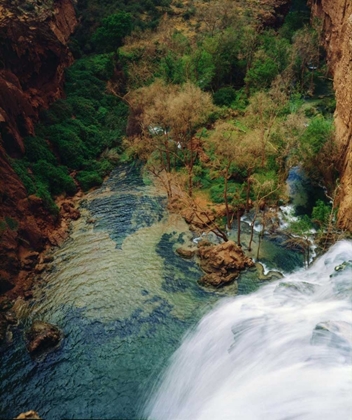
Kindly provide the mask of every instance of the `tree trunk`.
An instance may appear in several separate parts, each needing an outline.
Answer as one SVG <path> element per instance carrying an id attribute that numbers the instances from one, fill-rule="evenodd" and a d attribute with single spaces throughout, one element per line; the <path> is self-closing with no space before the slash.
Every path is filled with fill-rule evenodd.
<path id="1" fill-rule="evenodd" d="M 227 165 L 225 173 L 224 182 L 224 200 L 226 209 L 226 213 L 227 225 L 228 229 L 231 229 L 231 224 L 232 226 L 231 220 L 229 207 L 228 200 L 228 196 L 227 192 L 228 188 L 228 175 L 229 165 Z"/>
<path id="2" fill-rule="evenodd" d="M 251 224 L 251 233 L 248 247 L 248 251 L 251 251 L 252 250 L 251 246 L 252 246 L 253 237 L 254 233 L 254 226 L 255 220 L 253 220 Z"/>
<path id="3" fill-rule="evenodd" d="M 193 193 L 193 162 L 194 164 L 193 157 L 193 143 L 192 138 L 191 136 L 190 143 L 190 152 L 189 171 L 188 179 L 189 187 L 189 196 L 192 197 Z"/>
<path id="4" fill-rule="evenodd" d="M 310 256 L 310 244 L 309 239 L 306 240 L 307 248 L 307 268 L 309 268 L 310 262 L 309 264 Z"/>
<path id="5" fill-rule="evenodd" d="M 237 242 L 238 246 L 241 246 L 241 211 L 238 207 L 237 212 L 237 230 L 238 228 L 237 237 Z"/>
<path id="6" fill-rule="evenodd" d="M 247 177 L 247 182 L 246 199 L 246 206 L 245 210 L 247 214 L 249 211 L 249 203 L 250 187 L 250 179 L 251 173 L 249 173 Z"/>

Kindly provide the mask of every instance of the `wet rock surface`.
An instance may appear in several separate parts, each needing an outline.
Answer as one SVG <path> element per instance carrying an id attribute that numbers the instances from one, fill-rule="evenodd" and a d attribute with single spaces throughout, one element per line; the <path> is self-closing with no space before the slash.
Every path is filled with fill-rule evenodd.
<path id="1" fill-rule="evenodd" d="M 63 335 L 59 328 L 49 323 L 42 321 L 38 320 L 34 321 L 29 331 L 26 332 L 27 349 L 29 353 L 33 356 L 40 356 L 55 349 L 60 343 L 63 337 Z"/>
<path id="2" fill-rule="evenodd" d="M 32 410 L 21 414 L 14 419 L 40 419 L 39 414 L 36 412 Z"/>
<path id="3" fill-rule="evenodd" d="M 42 199 L 33 195 L 27 197 L 27 191 L 12 167 L 11 158 L 20 158 L 24 152 L 23 137 L 34 134 L 34 127 L 41 109 L 46 108 L 54 101 L 63 96 L 64 69 L 74 62 L 67 43 L 77 24 L 74 2 L 70 0 L 16 1 L 0 0 L 0 37 L 3 41 L 0 46 L 0 135 L 0 221 L 1 227 L 0 250 L 0 295 L 7 292 L 12 298 L 24 293 L 30 286 L 23 283 L 31 270 L 35 267 L 38 254 L 49 244 L 56 245 L 59 238 L 53 234 L 54 230 L 68 227 L 65 221 L 67 214 L 72 220 L 80 216 L 76 210 L 65 206 L 67 211 L 63 208 L 61 217 L 55 218 L 46 210 Z"/>
<path id="4" fill-rule="evenodd" d="M 197 254 L 199 258 L 199 263 L 201 268 L 206 274 L 199 280 L 200 284 L 209 286 L 220 287 L 233 281 L 237 278 L 242 270 L 254 266 L 252 259 L 246 256 L 241 248 L 231 240 L 218 245 L 214 245 L 206 241 L 201 241 L 198 245 L 198 249 Z"/>
<path id="5" fill-rule="evenodd" d="M 196 250 L 194 249 L 189 249 L 180 247 L 176 249 L 176 253 L 181 256 L 181 257 L 185 259 L 189 259 L 193 258 L 196 252 Z"/>
<path id="6" fill-rule="evenodd" d="M 351 163 L 352 155 L 352 144 L 351 140 L 352 132 L 352 45 L 351 41 L 352 37 L 352 2 L 349 0 L 309 0 L 308 3 L 312 11 L 312 17 L 319 20 L 321 22 L 323 33 L 322 39 L 327 52 L 327 59 L 330 71 L 332 72 L 333 78 L 336 101 L 336 110 L 334 115 L 335 125 L 335 139 L 339 152 L 340 190 L 338 197 L 339 201 L 338 221 L 342 229 L 352 230 L 352 167 Z"/>
<path id="7" fill-rule="evenodd" d="M 15 312 L 13 310 L 13 302 L 7 298 L 3 297 L 0 302 L 0 348 L 10 342 L 12 337 L 12 334 L 10 330 L 11 326 L 16 325 L 18 322 Z"/>
<path id="8" fill-rule="evenodd" d="M 352 355 L 352 325 L 346 322 L 342 321 L 325 321 L 327 322 L 322 322 L 316 325 L 312 335 L 311 342 L 312 345 L 326 345 L 340 350 L 348 356 Z"/>

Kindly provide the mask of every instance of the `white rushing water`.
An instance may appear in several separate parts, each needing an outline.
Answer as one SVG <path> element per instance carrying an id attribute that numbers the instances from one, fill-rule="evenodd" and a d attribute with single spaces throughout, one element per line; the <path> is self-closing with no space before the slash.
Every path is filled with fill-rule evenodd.
<path id="1" fill-rule="evenodd" d="M 224 300 L 211 312 L 202 319 L 198 326 L 185 337 L 181 346 L 174 355 L 166 372 L 156 387 L 145 411 L 146 418 L 156 420 L 215 420 L 231 419 L 246 420 L 291 420 L 295 419 L 312 420 L 352 420 L 352 310 L 351 306 L 352 264 L 335 269 L 338 265 L 352 259 L 352 243 L 345 241 L 335 245 L 307 271 L 302 270 L 262 288 L 254 294 Z"/>

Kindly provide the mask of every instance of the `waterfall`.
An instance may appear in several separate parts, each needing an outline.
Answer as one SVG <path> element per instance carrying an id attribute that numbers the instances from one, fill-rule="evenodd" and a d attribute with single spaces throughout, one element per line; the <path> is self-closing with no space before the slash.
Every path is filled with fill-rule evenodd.
<path id="1" fill-rule="evenodd" d="M 352 242 L 344 241 L 334 246 L 307 270 L 302 270 L 270 284 L 250 295 L 224 299 L 191 331 L 183 338 L 183 343 L 171 359 L 169 367 L 157 383 L 145 408 L 144 417 L 155 420 L 215 420 L 231 419 L 246 420 L 266 420 L 319 419 L 323 420 L 352 419 L 352 322 L 351 299 L 352 277 Z"/>

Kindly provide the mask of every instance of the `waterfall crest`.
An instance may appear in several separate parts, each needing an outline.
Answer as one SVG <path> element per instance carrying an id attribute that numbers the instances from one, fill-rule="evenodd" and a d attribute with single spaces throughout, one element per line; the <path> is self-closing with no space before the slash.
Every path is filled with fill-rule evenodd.
<path id="1" fill-rule="evenodd" d="M 244 420 L 268 419 L 272 420 L 311 419 L 352 419 L 352 315 L 351 307 L 352 263 L 344 263 L 352 259 L 352 242 L 344 241 L 334 246 L 314 263 L 308 271 L 301 270 L 283 279 L 265 286 L 253 294 L 224 300 L 213 310 L 201 320 L 197 327 L 186 335 L 181 346 L 171 359 L 169 367 L 156 386 L 143 415 L 152 420 L 214 420 L 235 419 Z"/>

